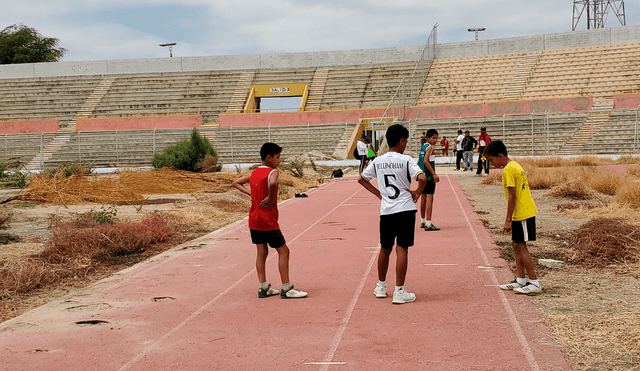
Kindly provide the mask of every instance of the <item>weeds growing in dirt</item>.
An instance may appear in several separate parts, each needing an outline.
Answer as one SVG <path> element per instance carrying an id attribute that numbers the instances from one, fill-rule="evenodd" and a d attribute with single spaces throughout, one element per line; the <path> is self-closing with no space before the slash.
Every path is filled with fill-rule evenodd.
<path id="1" fill-rule="evenodd" d="M 42 176 L 51 177 L 59 174 L 65 177 L 69 177 L 73 175 L 87 175 L 93 173 L 93 164 L 82 163 L 76 161 L 63 164 L 56 167 L 44 169 L 41 173 Z"/>
<path id="2" fill-rule="evenodd" d="M 92 208 L 89 213 L 94 221 L 100 224 L 110 223 L 109 224 L 114 222 L 117 216 L 117 212 L 116 208 L 112 205 L 105 209 L 104 205 L 100 207 L 100 210 L 96 210 Z"/>
<path id="3" fill-rule="evenodd" d="M 6 228 L 6 226 L 12 217 L 13 217 L 14 213 L 10 211 L 6 212 L 0 212 L 0 228 Z"/>
<path id="4" fill-rule="evenodd" d="M 628 205 L 636 209 L 640 209 L 640 182 L 634 181 L 630 182 L 626 182 L 620 186 L 616 195 L 616 199 L 617 201 Z"/>

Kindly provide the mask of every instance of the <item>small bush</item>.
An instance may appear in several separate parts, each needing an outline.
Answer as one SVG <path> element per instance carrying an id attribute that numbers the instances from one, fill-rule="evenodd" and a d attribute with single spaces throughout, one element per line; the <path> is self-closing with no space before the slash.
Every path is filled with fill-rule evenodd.
<path id="1" fill-rule="evenodd" d="M 170 234 L 171 229 L 159 214 L 151 214 L 139 223 L 128 223 L 99 224 L 80 229 L 73 221 L 63 221 L 58 218 L 52 218 L 50 228 L 52 232 L 52 236 L 47 243 L 44 251 L 39 255 L 49 263 L 62 263 L 81 258 L 93 259 L 105 261 L 114 256 L 140 252 L 153 244 L 165 241 Z"/>
<path id="2" fill-rule="evenodd" d="M 10 212 L 0 212 L 0 228 L 6 228 L 6 225 L 10 220 L 13 217 L 14 213 L 9 211 Z"/>
<path id="3" fill-rule="evenodd" d="M 9 172 L 5 173 L 2 173 L 2 176 L 0 176 L 0 187 L 5 188 L 23 188 L 28 184 L 30 180 L 30 176 L 21 172 L 17 170 Z"/>
<path id="4" fill-rule="evenodd" d="M 152 163 L 155 168 L 169 167 L 192 172 L 197 172 L 202 169 L 201 164 L 207 154 L 217 158 L 216 152 L 208 139 L 201 136 L 194 127 L 190 139 L 179 142 L 174 146 L 166 147 L 162 154 L 155 154 Z"/>
<path id="5" fill-rule="evenodd" d="M 217 172 L 221 171 L 221 166 L 222 165 L 218 164 L 218 159 L 212 155 L 208 153 L 207 153 L 203 159 L 200 164 L 201 172 Z"/>
<path id="6" fill-rule="evenodd" d="M 489 175 L 484 177 L 481 182 L 484 185 L 502 185 L 502 174 L 500 173 L 490 173 Z"/>
<path id="7" fill-rule="evenodd" d="M 105 209 L 104 206 L 101 206 L 100 210 L 95 210 L 92 208 L 89 213 L 94 221 L 99 224 L 103 224 L 107 223 L 110 224 L 115 221 L 117 214 L 117 209 L 112 205 Z"/>
<path id="8" fill-rule="evenodd" d="M 587 181 L 590 187 L 594 190 L 604 194 L 611 195 L 615 195 L 622 183 L 622 180 L 620 176 L 610 171 L 606 170 L 598 169 Z"/>
<path id="9" fill-rule="evenodd" d="M 626 204 L 636 209 L 640 209 L 640 182 L 636 181 L 627 181 L 619 187 L 616 197 L 616 200 L 621 203 Z"/>
<path id="10" fill-rule="evenodd" d="M 52 177 L 58 174 L 68 177 L 74 175 L 87 175 L 93 173 L 93 164 L 82 163 L 75 161 L 67 163 L 51 168 L 47 168 L 42 171 L 41 175 L 45 176 Z"/>

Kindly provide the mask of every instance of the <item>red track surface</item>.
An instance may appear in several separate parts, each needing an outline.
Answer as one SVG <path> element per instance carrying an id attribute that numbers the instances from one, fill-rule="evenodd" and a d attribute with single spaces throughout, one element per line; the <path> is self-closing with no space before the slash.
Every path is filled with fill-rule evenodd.
<path id="1" fill-rule="evenodd" d="M 391 298 L 379 299 L 372 294 L 377 278 L 378 213 L 379 201 L 356 183 L 355 179 L 336 180 L 308 193 L 310 197 L 290 200 L 280 206 L 281 227 L 291 249 L 291 278 L 297 288 L 310 292 L 307 299 L 283 300 L 278 297 L 258 299 L 255 269 L 255 245 L 251 245 L 245 220 L 181 246 L 61 300 L 57 300 L 0 325 L 0 369 L 11 370 L 276 370 L 291 369 L 314 370 L 570 370 L 528 298 L 499 290 L 495 285 L 513 278 L 504 261 L 498 258 L 494 245 L 453 176 L 442 176 L 435 196 L 434 221 L 443 231 L 428 233 L 417 228 L 416 245 L 410 249 L 406 289 L 417 294 L 417 302 L 401 305 L 391 305 Z M 280 284 L 274 250 L 267 264 L 267 279 L 278 289 Z M 395 255 L 391 258 L 388 293 L 393 292 Z M 76 325 L 76 321 L 108 321 L 97 325 Z"/>

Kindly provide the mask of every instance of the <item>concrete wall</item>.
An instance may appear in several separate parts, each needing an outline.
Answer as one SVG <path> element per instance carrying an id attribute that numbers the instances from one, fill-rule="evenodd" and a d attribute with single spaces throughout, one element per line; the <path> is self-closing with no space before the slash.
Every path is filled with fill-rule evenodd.
<path id="1" fill-rule="evenodd" d="M 637 109 L 640 105 L 640 94 L 624 94 L 620 95 L 615 95 L 613 98 L 613 109 Z"/>
<path id="2" fill-rule="evenodd" d="M 55 120 L 48 120 L 46 121 L 22 121 L 0 122 L 0 134 L 20 134 L 43 133 L 56 133 L 59 127 L 59 121 Z"/>
<path id="3" fill-rule="evenodd" d="M 574 97 L 576 98 L 540 100 L 453 105 L 418 107 L 410 107 L 405 109 L 405 117 L 415 119 L 455 118 L 462 117 L 501 116 L 504 114 L 509 115 L 540 113 L 548 110 L 552 113 L 557 112 L 589 111 L 594 103 L 591 97 Z M 385 109 L 362 109 L 364 110 L 298 112 L 278 113 L 234 114 L 220 114 L 219 123 L 221 127 L 284 125 L 295 125 L 336 123 L 345 122 L 353 123 L 358 122 L 360 118 L 381 117 Z"/>
<path id="4" fill-rule="evenodd" d="M 386 63 L 416 61 L 419 57 L 424 45 L 384 48 L 291 53 L 166 58 L 47 63 L 12 65 L 0 65 L 0 79 L 9 78 L 17 78 L 142 73 L 177 72 L 220 70 L 234 70 L 284 68 L 311 68 L 325 66 L 356 65 L 376 63 Z M 436 58 L 461 57 L 520 52 L 640 41 L 640 25 L 605 29 L 591 30 L 477 41 L 436 44 Z"/>
<path id="5" fill-rule="evenodd" d="M 132 117 L 112 118 L 78 119 L 76 123 L 76 130 L 80 132 L 91 131 L 138 130 L 173 129 L 201 127 L 201 116 L 160 116 L 158 117 Z"/>

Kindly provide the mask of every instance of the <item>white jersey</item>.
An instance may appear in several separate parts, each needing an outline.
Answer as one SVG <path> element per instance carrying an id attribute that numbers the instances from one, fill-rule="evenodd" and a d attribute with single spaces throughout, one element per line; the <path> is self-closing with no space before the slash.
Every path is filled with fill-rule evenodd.
<path id="1" fill-rule="evenodd" d="M 462 141 L 464 138 L 464 134 L 463 136 L 462 134 L 458 136 L 457 139 L 459 141 L 456 145 L 457 152 L 458 151 L 462 151 Z"/>
<path id="2" fill-rule="evenodd" d="M 379 191 L 382 197 L 380 211 L 380 215 L 386 215 L 393 214 L 405 211 L 413 211 L 417 210 L 410 193 L 411 179 L 423 173 L 413 158 L 409 156 L 395 152 L 387 152 L 387 153 L 374 159 L 361 175 L 367 181 L 377 177 Z"/>

